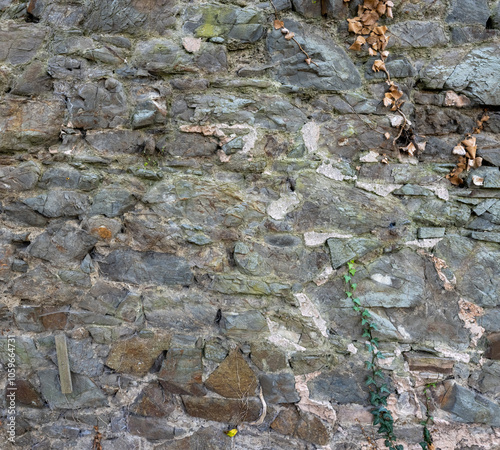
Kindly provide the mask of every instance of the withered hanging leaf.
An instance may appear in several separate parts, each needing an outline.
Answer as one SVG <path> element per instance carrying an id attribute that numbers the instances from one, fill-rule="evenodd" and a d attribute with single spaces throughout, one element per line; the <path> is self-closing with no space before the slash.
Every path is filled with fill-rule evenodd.
<path id="1" fill-rule="evenodd" d="M 294 32 L 290 32 L 288 33 L 284 36 L 286 40 L 290 40 L 294 38 L 295 34 Z"/>
<path id="2" fill-rule="evenodd" d="M 359 18 L 354 18 L 356 19 L 347 19 L 349 23 L 348 28 L 349 32 L 353 32 L 356 34 L 360 34 L 361 31 L 363 27 L 361 23 L 359 22 Z"/>
<path id="3" fill-rule="evenodd" d="M 384 135 L 386 139 L 390 139 L 391 136 L 389 132 L 386 132 Z"/>
<path id="4" fill-rule="evenodd" d="M 466 147 L 466 156 L 471 159 L 475 159 L 476 158 L 477 146 L 468 146 L 470 147 Z"/>
<path id="5" fill-rule="evenodd" d="M 465 156 L 466 152 L 465 148 L 461 145 L 458 145 L 454 147 L 452 153 L 456 155 L 458 155 Z"/>
<path id="6" fill-rule="evenodd" d="M 470 138 L 465 139 L 461 142 L 465 147 L 469 147 L 477 145 L 476 144 L 476 138 L 472 136 L 468 137 Z"/>
<path id="7" fill-rule="evenodd" d="M 390 54 L 389 51 L 383 51 L 382 53 L 381 51 L 381 55 L 383 58 L 387 58 L 389 55 Z"/>
<path id="8" fill-rule="evenodd" d="M 474 163 L 473 167 L 476 168 L 478 168 L 482 166 L 482 164 L 483 158 L 479 157 L 477 157 L 474 159 Z"/>
<path id="9" fill-rule="evenodd" d="M 480 177 L 476 175 L 473 175 L 472 177 L 472 181 L 474 185 L 479 186 L 483 185 L 484 181 L 484 178 Z"/>
<path id="10" fill-rule="evenodd" d="M 482 118 L 480 120 L 481 123 L 483 123 L 489 120 L 490 117 L 486 114 L 484 114 Z"/>
<path id="11" fill-rule="evenodd" d="M 285 35 L 289 33 L 290 32 L 287 28 L 283 27 L 282 29 L 281 27 L 281 33 Z"/>
<path id="12" fill-rule="evenodd" d="M 387 107 L 393 104 L 394 100 L 389 96 L 388 97 L 388 93 L 386 93 L 384 97 L 383 102 L 384 106 Z"/>
<path id="13" fill-rule="evenodd" d="M 387 26 L 376 26 L 378 27 L 374 27 L 373 32 L 374 33 L 380 36 L 385 35 L 386 31 L 388 30 Z"/>
<path id="14" fill-rule="evenodd" d="M 374 49 L 371 46 L 368 50 L 368 51 L 371 57 L 372 56 L 377 56 L 378 52 Z"/>
<path id="15" fill-rule="evenodd" d="M 280 20 L 276 19 L 275 21 L 274 19 L 274 27 L 275 29 L 279 29 L 283 27 L 284 27 L 284 22 Z"/>
<path id="16" fill-rule="evenodd" d="M 392 7 L 389 7 L 387 4 L 386 12 L 386 16 L 389 18 L 393 18 Z M 391 1 L 390 3 L 392 3 Z"/>
<path id="17" fill-rule="evenodd" d="M 367 39 L 366 37 L 366 42 L 371 45 L 378 45 L 379 39 L 379 38 L 372 33 Z"/>
<path id="18" fill-rule="evenodd" d="M 381 16 L 385 14 L 386 10 L 386 5 L 382 2 L 380 2 L 377 6 L 376 10 L 379 15 Z"/>
<path id="19" fill-rule="evenodd" d="M 349 49 L 357 51 L 361 50 L 362 46 L 362 45 L 366 43 L 366 39 L 362 36 L 357 36 L 356 40 L 355 41 L 350 47 Z"/>
<path id="20" fill-rule="evenodd" d="M 375 60 L 372 67 L 372 70 L 376 72 L 383 71 L 387 71 L 384 61 L 380 60 Z"/>
<path id="21" fill-rule="evenodd" d="M 378 7 L 379 3 L 381 3 L 380 0 L 365 0 L 363 6 L 365 9 L 374 10 Z"/>
<path id="22" fill-rule="evenodd" d="M 305 61 L 309 66 L 312 62 L 312 59 L 310 58 L 306 58 Z M 346 0 L 348 1 L 350 0 Z"/>
<path id="23" fill-rule="evenodd" d="M 421 143 L 417 143 L 417 148 L 420 152 L 424 152 L 426 147 L 427 142 L 419 142 Z"/>
<path id="24" fill-rule="evenodd" d="M 402 149 L 407 152 L 410 156 L 414 156 L 415 153 L 417 149 L 416 148 L 415 146 L 411 141 L 407 146 Z"/>
<path id="25" fill-rule="evenodd" d="M 389 7 L 394 7 L 394 3 L 393 2 L 389 0 L 389 1 L 386 2 L 386 5 Z"/>
<path id="26" fill-rule="evenodd" d="M 453 185 L 460 186 L 462 183 L 463 185 L 463 180 L 456 174 L 450 175 L 452 174 L 448 175 L 447 176 L 447 177 Z"/>
<path id="27" fill-rule="evenodd" d="M 368 11 L 364 13 L 363 13 L 360 18 L 362 23 L 366 27 L 376 24 L 380 17 L 375 11 Z"/>

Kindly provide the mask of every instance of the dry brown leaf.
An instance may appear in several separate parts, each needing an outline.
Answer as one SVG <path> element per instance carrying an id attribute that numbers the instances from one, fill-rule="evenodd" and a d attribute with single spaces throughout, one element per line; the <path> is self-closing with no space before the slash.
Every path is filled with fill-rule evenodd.
<path id="1" fill-rule="evenodd" d="M 310 65 L 312 61 L 312 59 L 310 58 L 306 58 L 305 61 L 308 65 Z"/>
<path id="2" fill-rule="evenodd" d="M 481 123 L 488 121 L 490 117 L 489 116 L 485 114 L 480 120 Z"/>
<path id="3" fill-rule="evenodd" d="M 465 147 L 471 147 L 476 145 L 476 138 L 472 136 L 471 136 L 468 138 L 463 140 L 462 143 Z"/>
<path id="4" fill-rule="evenodd" d="M 393 18 L 392 7 L 389 7 L 387 4 L 386 12 L 386 16 L 389 18 Z M 390 3 L 392 3 L 391 1 Z"/>
<path id="5" fill-rule="evenodd" d="M 284 27 L 284 22 L 280 20 L 276 19 L 275 21 L 274 19 L 274 27 L 275 29 L 279 29 L 283 27 Z"/>
<path id="6" fill-rule="evenodd" d="M 477 168 L 482 166 L 482 164 L 483 158 L 479 157 L 476 157 L 474 160 L 474 166 L 472 167 Z"/>
<path id="7" fill-rule="evenodd" d="M 417 149 L 416 148 L 415 146 L 411 141 L 407 146 L 402 149 L 407 152 L 410 156 L 414 156 L 415 153 Z"/>
<path id="8" fill-rule="evenodd" d="M 386 5 L 382 2 L 378 4 L 376 9 L 377 13 L 381 16 L 385 14 L 386 10 Z"/>
<path id="9" fill-rule="evenodd" d="M 466 147 L 466 152 L 467 150 L 466 156 L 471 159 L 475 159 L 476 158 L 477 146 L 473 146 L 471 147 Z"/>
<path id="10" fill-rule="evenodd" d="M 374 10 L 378 8 L 379 3 L 381 3 L 380 0 L 365 0 L 363 6 L 365 9 Z"/>
<path id="11" fill-rule="evenodd" d="M 389 162 L 387 158 L 387 157 L 384 158 L 380 161 L 382 162 L 380 163 L 389 164 Z"/>
<path id="12" fill-rule="evenodd" d="M 289 31 L 287 28 L 283 27 L 282 29 L 281 27 L 281 33 L 286 35 L 287 33 L 288 35 Z"/>
<path id="13" fill-rule="evenodd" d="M 357 36 L 356 40 L 355 41 L 350 47 L 349 49 L 357 51 L 361 50 L 362 46 L 362 45 L 366 43 L 366 39 L 362 36 Z"/>
<path id="14" fill-rule="evenodd" d="M 375 60 L 372 67 L 372 70 L 376 72 L 382 71 L 386 72 L 387 71 L 384 61 L 380 60 Z"/>
<path id="15" fill-rule="evenodd" d="M 389 0 L 389 1 L 386 2 L 386 5 L 389 7 L 394 7 L 394 3 L 393 2 Z"/>
<path id="16" fill-rule="evenodd" d="M 367 11 L 360 17 L 361 21 L 365 27 L 371 26 L 376 24 L 380 17 L 376 12 L 372 11 Z"/>
<path id="17" fill-rule="evenodd" d="M 350 32 L 354 32 L 356 34 L 360 34 L 361 31 L 363 27 L 361 23 L 359 22 L 359 18 L 354 18 L 356 19 L 348 19 L 349 25 L 348 24 L 348 29 Z"/>
<path id="18" fill-rule="evenodd" d="M 378 52 L 374 49 L 371 46 L 368 50 L 368 51 L 371 57 L 372 56 L 377 56 Z"/>
<path id="19" fill-rule="evenodd" d="M 393 104 L 393 100 L 385 94 L 385 96 L 383 100 L 383 103 L 385 107 L 387 107 Z"/>
<path id="20" fill-rule="evenodd" d="M 386 132 L 384 135 L 386 139 L 390 139 L 391 136 L 389 132 Z"/>
<path id="21" fill-rule="evenodd" d="M 295 34 L 294 32 L 290 32 L 288 33 L 284 36 L 286 40 L 292 40 L 290 39 L 294 38 Z"/>
<path id="22" fill-rule="evenodd" d="M 417 143 L 417 148 L 420 152 L 424 152 L 426 147 L 427 142 L 419 142 L 421 143 Z"/>
<path id="23" fill-rule="evenodd" d="M 385 35 L 386 31 L 388 30 L 387 26 L 375 26 L 373 30 L 374 33 L 380 36 Z"/>

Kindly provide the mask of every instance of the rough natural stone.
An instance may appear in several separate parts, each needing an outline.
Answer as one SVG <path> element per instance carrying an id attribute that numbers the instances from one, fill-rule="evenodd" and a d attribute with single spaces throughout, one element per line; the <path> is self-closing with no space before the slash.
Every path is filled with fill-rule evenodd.
<path id="1" fill-rule="evenodd" d="M 23 163 L 16 167 L 5 166 L 0 168 L 0 191 L 24 191 L 32 189 L 37 183 L 40 173 L 40 168 L 32 161 Z"/>
<path id="2" fill-rule="evenodd" d="M 449 15 L 445 18 L 447 22 L 459 22 L 469 24 L 474 24 L 476 23 L 485 26 L 490 14 L 490 12 L 487 0 L 480 0 L 476 1 L 470 0 L 452 0 L 450 7 Z"/>
<path id="3" fill-rule="evenodd" d="M 500 360 L 500 333 L 492 333 L 487 336 L 488 343 L 488 347 L 486 352 L 485 353 L 485 357 L 490 359 L 499 360 Z"/>
<path id="4" fill-rule="evenodd" d="M 29 255 L 48 261 L 57 265 L 62 265 L 69 262 L 76 262 L 79 264 L 84 257 L 93 247 L 98 240 L 81 229 L 69 224 L 66 224 L 61 227 L 49 230 L 41 234 L 32 242 L 28 248 Z"/>
<path id="5" fill-rule="evenodd" d="M 164 418 L 146 417 L 136 416 L 130 415 L 128 419 L 128 429 L 131 434 L 143 437 L 153 441 L 167 439 L 174 439 L 174 427 L 166 424 Z"/>
<path id="6" fill-rule="evenodd" d="M 97 187 L 101 177 L 94 173 L 89 171 L 80 171 L 75 169 L 70 166 L 60 166 L 47 169 L 43 174 L 38 185 L 44 189 L 58 188 L 71 189 L 77 189 L 85 191 L 90 191 Z"/>
<path id="7" fill-rule="evenodd" d="M 170 336 L 165 333 L 158 333 L 149 335 L 145 334 L 120 341 L 114 344 L 106 361 L 107 366 L 119 372 L 128 373 L 139 376 L 144 376 L 151 368 L 158 355 L 169 348 L 170 342 Z"/>
<path id="8" fill-rule="evenodd" d="M 11 151 L 22 150 L 39 145 L 51 145 L 58 142 L 63 120 L 64 105 L 60 99 L 39 100 L 11 97 L 6 97 L 0 105 L 0 127 L 3 131 L 0 140 L 0 150 L 5 151 Z"/>
<path id="9" fill-rule="evenodd" d="M 295 388 L 295 379 L 293 375 L 289 373 L 281 373 L 279 374 L 266 374 L 259 377 L 259 381 L 263 389 L 263 393 L 267 403 L 272 403 L 276 404 L 283 403 L 295 403 L 301 400 Z"/>
<path id="10" fill-rule="evenodd" d="M 202 383 L 203 366 L 202 363 L 202 350 L 197 348 L 170 348 L 167 353 L 166 357 L 162 364 L 158 377 L 163 387 L 169 392 L 176 394 L 192 395 L 201 396 L 205 395 L 206 391 Z"/>
<path id="11" fill-rule="evenodd" d="M 3 22 L 0 32 L 0 61 L 5 61 L 15 65 L 25 64 L 33 58 L 41 47 L 45 38 L 47 32 L 47 28 L 37 25 L 17 24 L 15 23 Z"/>
<path id="12" fill-rule="evenodd" d="M 381 244 L 373 239 L 360 238 L 348 239 L 350 240 L 335 238 L 331 238 L 326 241 L 330 251 L 332 267 L 336 270 L 350 260 L 357 259 L 363 256 L 367 253 L 376 249 Z"/>
<path id="13" fill-rule="evenodd" d="M 231 399 L 208 397 L 182 396 L 182 400 L 187 412 L 190 416 L 197 417 L 218 422 L 233 424 L 238 424 L 244 421 L 249 422 L 257 420 L 261 406 L 260 401 L 254 398 L 247 398 Z"/>
<path id="14" fill-rule="evenodd" d="M 14 381 L 16 390 L 16 402 L 19 404 L 29 406 L 29 407 L 40 408 L 44 406 L 44 404 L 39 394 L 32 384 L 28 380 L 18 379 Z"/>
<path id="15" fill-rule="evenodd" d="M 42 396 L 47 402 L 51 408 L 69 409 L 90 408 L 96 408 L 102 406 L 107 406 L 108 402 L 106 397 L 96 384 L 89 378 L 85 376 L 76 374 L 72 374 L 73 393 L 69 394 L 62 394 L 60 391 L 60 385 L 58 379 L 58 370 L 42 370 L 37 372 L 40 380 Z"/>
<path id="16" fill-rule="evenodd" d="M 234 350 L 229 355 L 207 379 L 205 383 L 208 389 L 212 390 L 227 398 L 240 398 L 253 396 L 257 387 L 257 379 L 254 372 L 251 369 L 239 350 Z"/>
<path id="17" fill-rule="evenodd" d="M 498 427 L 500 421 L 500 407 L 486 397 L 471 390 L 465 388 L 457 384 L 454 381 L 450 380 L 443 383 L 446 391 L 439 400 L 440 408 L 452 414 L 457 422 L 471 423 L 476 422 Z"/>
<path id="18" fill-rule="evenodd" d="M 73 217 L 82 214 L 88 210 L 90 203 L 88 196 L 86 195 L 71 191 L 65 191 L 60 190 L 56 191 L 50 191 L 46 194 L 42 194 L 36 197 L 23 200 L 25 204 L 46 217 L 52 218 L 61 217 Z"/>
<path id="19" fill-rule="evenodd" d="M 448 41 L 442 25 L 436 22 L 420 21 L 407 21 L 397 23 L 391 26 L 391 38 L 389 42 L 389 47 L 393 46 L 407 48 L 421 48 L 432 47 L 441 45 L 445 45 Z"/>
<path id="20" fill-rule="evenodd" d="M 173 401 L 173 396 L 167 390 L 163 389 L 163 383 L 153 382 L 146 386 L 136 399 L 130 409 L 133 414 L 146 417 L 167 417 L 174 411 L 175 407 Z"/>
<path id="21" fill-rule="evenodd" d="M 265 317 L 258 311 L 247 311 L 238 314 L 234 313 L 225 315 L 223 326 L 225 333 L 230 337 L 235 337 L 243 339 L 259 334 L 268 332 L 268 326 Z"/>
<path id="22" fill-rule="evenodd" d="M 155 252 L 140 252 L 129 250 L 116 250 L 103 257 L 100 263 L 101 272 L 110 279 L 116 281 L 130 282 L 136 284 L 149 283 L 163 285 L 190 285 L 193 281 L 193 275 L 186 260 L 175 255 Z"/>
<path id="23" fill-rule="evenodd" d="M 308 49 L 308 53 L 318 66 L 306 64 L 304 56 L 293 42 L 284 39 L 279 30 L 272 30 L 269 34 L 267 40 L 267 47 L 273 61 L 278 62 L 275 74 L 277 80 L 284 84 L 302 88 L 314 88 L 329 91 L 341 91 L 359 88 L 361 81 L 359 73 L 343 49 L 332 44 L 331 38 L 321 34 L 317 29 L 301 25 L 295 22 L 285 20 L 285 26 L 289 29 L 293 29 L 297 36 L 298 42 Z M 287 63 L 283 64 L 286 59 Z"/>
<path id="24" fill-rule="evenodd" d="M 298 413 L 294 408 L 288 408 L 281 411 L 276 418 L 270 425 L 272 429 L 282 434 L 294 436 L 313 443 L 320 446 L 328 444 L 329 434 L 327 429 L 320 419 L 308 413 Z"/>
<path id="25" fill-rule="evenodd" d="M 434 60 L 427 66 L 423 70 L 421 77 L 425 86 L 435 89 L 445 88 L 466 94 L 479 104 L 492 105 L 498 105 L 500 102 L 500 88 L 491 82 L 492 77 L 498 72 L 498 68 L 500 64 L 499 49 L 498 45 L 494 44 L 487 44 L 472 50 L 467 53 L 454 51 L 449 53 L 446 57 L 439 60 Z"/>
<path id="26" fill-rule="evenodd" d="M 423 353 L 413 352 L 411 353 L 405 353 L 405 358 L 408 362 L 410 370 L 422 373 L 443 374 L 447 376 L 452 374 L 455 362 L 451 359 L 438 357 Z"/>

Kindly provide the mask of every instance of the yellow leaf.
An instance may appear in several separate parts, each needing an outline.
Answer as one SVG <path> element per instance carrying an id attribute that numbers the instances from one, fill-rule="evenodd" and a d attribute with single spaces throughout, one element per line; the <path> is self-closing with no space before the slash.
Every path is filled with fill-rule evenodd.
<path id="1" fill-rule="evenodd" d="M 231 437 L 234 437 L 238 432 L 238 430 L 236 429 L 232 429 L 228 431 L 223 432 L 228 436 Z"/>

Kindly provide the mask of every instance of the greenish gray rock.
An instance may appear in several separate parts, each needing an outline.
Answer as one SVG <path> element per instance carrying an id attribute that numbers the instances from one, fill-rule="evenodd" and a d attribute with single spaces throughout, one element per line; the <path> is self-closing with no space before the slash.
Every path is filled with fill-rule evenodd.
<path id="1" fill-rule="evenodd" d="M 234 249 L 234 259 L 236 264 L 238 268 L 243 274 L 250 275 L 262 275 L 268 272 L 270 269 L 266 267 L 263 258 L 256 252 L 251 250 L 250 247 L 243 242 L 237 242 Z"/>
<path id="2" fill-rule="evenodd" d="M 255 338 L 257 336 L 261 337 L 267 333 L 268 333 L 268 326 L 265 318 L 261 312 L 257 311 L 247 311 L 238 314 L 234 313 L 224 314 L 224 321 L 222 325 L 225 332 L 229 337 L 243 339 Z"/>
<path id="3" fill-rule="evenodd" d="M 37 372 L 40 380 L 41 391 L 43 398 L 47 401 L 51 408 L 70 409 L 91 408 L 95 408 L 103 406 L 107 406 L 108 403 L 105 395 L 95 383 L 89 378 L 83 375 L 72 373 L 71 375 L 73 390 L 72 394 L 61 394 L 58 379 L 58 374 L 57 370 L 42 370 Z"/>
<path id="4" fill-rule="evenodd" d="M 380 246 L 380 244 L 376 239 L 362 238 L 340 239 L 342 238 L 331 238 L 326 241 L 330 251 L 331 262 L 334 269 L 337 269 L 349 261 L 355 259 L 357 259 L 363 256 L 367 253 L 374 250 Z"/>
<path id="5" fill-rule="evenodd" d="M 496 105 L 500 104 L 500 88 L 491 81 L 500 68 L 499 46 L 495 44 L 486 44 L 467 52 L 460 50 L 455 50 L 447 54 L 445 58 L 436 59 L 424 68 L 421 74 L 422 83 L 429 88 L 450 89 L 469 95 L 479 104 Z"/>
<path id="6" fill-rule="evenodd" d="M 81 261 L 93 247 L 97 241 L 95 237 L 88 234 L 87 232 L 69 224 L 66 224 L 59 228 L 50 229 L 37 237 L 28 247 L 28 251 L 30 255 L 50 262 L 57 265 L 62 265 L 73 262 L 80 264 Z"/>
<path id="7" fill-rule="evenodd" d="M 275 404 L 286 403 L 295 403 L 301 400 L 295 388 L 295 377 L 290 373 L 280 373 L 278 374 L 265 374 L 260 376 L 259 380 L 262 387 L 263 393 L 267 403 Z"/>
<path id="8" fill-rule="evenodd" d="M 498 306 L 500 295 L 500 280 L 495 276 L 497 263 L 500 253 L 497 247 L 491 247 L 487 244 L 462 237 L 456 236 L 449 236 L 439 242 L 435 248 L 434 254 L 445 261 L 448 265 L 451 272 L 456 278 L 456 288 L 463 298 L 481 306 Z"/>
<path id="9" fill-rule="evenodd" d="M 37 164 L 31 161 L 25 162 L 16 167 L 6 166 L 0 168 L 0 191 L 24 191 L 32 189 L 37 183 L 40 173 L 40 169 Z"/>
<path id="10" fill-rule="evenodd" d="M 163 285 L 190 285 L 193 281 L 193 275 L 187 261 L 183 258 L 170 254 L 154 252 L 139 252 L 131 250 L 116 250 L 101 259 L 100 264 L 100 269 L 105 276 L 112 280 L 132 283 L 136 284 L 149 283 Z"/>
<path id="11" fill-rule="evenodd" d="M 90 205 L 89 197 L 86 195 L 71 191 L 61 190 L 52 190 L 45 194 L 42 194 L 36 197 L 23 200 L 25 204 L 46 217 L 52 218 L 63 217 L 73 217 L 84 213 L 89 209 Z"/>
<path id="12" fill-rule="evenodd" d="M 108 217 L 116 217 L 121 215 L 134 207 L 137 201 L 135 195 L 121 186 L 117 185 L 113 185 L 102 189 L 97 192 L 93 199 L 92 205 L 90 209 L 90 215 L 104 215 Z"/>
<path id="13" fill-rule="evenodd" d="M 487 21 L 490 16 L 490 9 L 487 0 L 452 0 L 451 3 L 449 13 L 445 20 L 448 22 L 459 22 L 469 24 L 479 24 L 485 26 Z"/>
<path id="14" fill-rule="evenodd" d="M 341 404 L 352 403 L 359 403 L 364 404 L 366 400 L 366 394 L 364 388 L 364 382 L 363 375 L 359 372 L 354 371 L 349 373 L 346 369 L 352 366 L 353 362 L 346 362 L 343 368 L 336 369 L 332 371 L 325 371 L 307 383 L 310 393 L 311 399 L 325 401 L 330 401 Z"/>
<path id="15" fill-rule="evenodd" d="M 52 167 L 46 170 L 43 174 L 38 185 L 44 189 L 56 188 L 75 189 L 86 191 L 96 188 L 100 180 L 100 176 L 90 171 L 79 171 L 70 166 L 64 165 L 65 166 Z"/>
<path id="16" fill-rule="evenodd" d="M 445 45 L 448 41 L 448 39 L 441 24 L 437 22 L 411 20 L 411 21 L 400 22 L 391 26 L 391 38 L 389 42 L 389 47 L 418 48 L 425 48 Z"/>
<path id="17" fill-rule="evenodd" d="M 445 381 L 446 392 L 440 400 L 440 408 L 452 414 L 456 421 L 466 423 L 481 423 L 497 427 L 500 422 L 500 406 L 484 396 L 457 384 L 453 380 Z"/>
<path id="18" fill-rule="evenodd" d="M 500 233 L 498 232 L 472 232 L 471 234 L 471 238 L 474 239 L 484 241 L 500 243 Z"/>
<path id="19" fill-rule="evenodd" d="M 419 239 L 439 238 L 444 236 L 446 230 L 445 228 L 435 227 L 420 227 L 419 229 L 418 227 L 417 235 Z"/>
<path id="20" fill-rule="evenodd" d="M 262 12 L 251 7 L 239 8 L 235 6 L 205 5 L 186 9 L 184 29 L 189 32 L 193 32 L 197 37 L 208 38 L 221 37 L 229 41 L 233 40 L 237 41 L 236 48 L 245 43 L 254 43 L 264 36 L 264 31 L 263 23 L 265 22 Z"/>
<path id="21" fill-rule="evenodd" d="M 330 37 L 322 34 L 318 29 L 285 19 L 285 26 L 295 32 L 297 41 L 305 48 L 312 59 L 318 65 L 306 64 L 304 54 L 300 52 L 295 43 L 285 39 L 279 30 L 271 30 L 267 38 L 267 48 L 273 61 L 277 63 L 275 71 L 275 78 L 283 84 L 299 88 L 313 88 L 328 91 L 344 91 L 358 88 L 362 82 L 358 71 L 348 56 L 342 48 L 333 44 Z"/>

